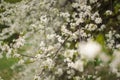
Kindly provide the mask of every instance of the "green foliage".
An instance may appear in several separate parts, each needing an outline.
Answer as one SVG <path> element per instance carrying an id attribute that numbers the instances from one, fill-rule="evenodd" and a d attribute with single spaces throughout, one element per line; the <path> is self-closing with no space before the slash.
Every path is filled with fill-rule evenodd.
<path id="1" fill-rule="evenodd" d="M 3 29 L 8 28 L 9 28 L 9 26 L 2 24 L 0 24 L 0 31 L 1 33 Z"/>
<path id="2" fill-rule="evenodd" d="M 114 6 L 115 14 L 119 13 L 120 7 L 120 1 L 116 0 L 114 4 Z"/>
<path id="3" fill-rule="evenodd" d="M 18 38 L 19 36 L 19 34 L 17 33 L 12 34 L 9 38 L 8 36 L 8 38 L 3 40 L 3 42 L 8 43 L 10 46 L 10 43 L 13 43 L 13 40 Z"/>
<path id="4" fill-rule="evenodd" d="M 12 71 L 11 66 L 15 64 L 18 60 L 17 58 L 8 58 L 4 57 L 0 59 L 0 76 L 5 80 L 10 80 L 10 77 L 11 79 L 14 74 L 13 69 Z"/>
<path id="5" fill-rule="evenodd" d="M 3 0 L 10 3 L 16 3 L 21 1 L 23 0 Z"/>
<path id="6" fill-rule="evenodd" d="M 104 36 L 103 34 L 98 34 L 96 38 L 97 43 L 98 41 L 103 47 L 105 45 L 105 41 Z"/>

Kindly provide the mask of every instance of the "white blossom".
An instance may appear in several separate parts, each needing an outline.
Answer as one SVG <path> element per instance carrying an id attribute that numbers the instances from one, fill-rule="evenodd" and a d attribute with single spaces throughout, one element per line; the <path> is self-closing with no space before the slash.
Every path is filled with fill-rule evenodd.
<path id="1" fill-rule="evenodd" d="M 84 68 L 84 66 L 83 61 L 79 60 L 78 59 L 75 63 L 71 62 L 72 63 L 68 63 L 68 67 L 74 68 L 75 69 L 81 72 L 83 72 Z"/>
<path id="2" fill-rule="evenodd" d="M 101 47 L 99 43 L 91 41 L 86 42 L 88 43 L 83 42 L 79 44 L 79 46 L 78 51 L 82 58 L 89 59 L 93 59 L 98 55 L 101 50 Z"/>
<path id="3" fill-rule="evenodd" d="M 95 21 L 96 24 L 98 24 L 102 23 L 102 19 L 100 18 L 96 18 Z"/>

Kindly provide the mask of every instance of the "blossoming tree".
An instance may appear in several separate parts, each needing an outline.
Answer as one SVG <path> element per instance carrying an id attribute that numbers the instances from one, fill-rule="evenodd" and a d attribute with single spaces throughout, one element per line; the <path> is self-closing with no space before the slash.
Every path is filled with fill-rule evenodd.
<path id="1" fill-rule="evenodd" d="M 4 58 L 8 59 L 14 58 L 15 62 L 10 67 L 14 74 L 11 78 L 11 80 L 115 80 L 120 79 L 120 31 L 119 33 L 120 27 L 120 0 L 1 0 L 0 5 L 0 56 L 1 60 Z M 8 80 L 4 77 L 4 73 L 0 80 L 2 79 Z"/>

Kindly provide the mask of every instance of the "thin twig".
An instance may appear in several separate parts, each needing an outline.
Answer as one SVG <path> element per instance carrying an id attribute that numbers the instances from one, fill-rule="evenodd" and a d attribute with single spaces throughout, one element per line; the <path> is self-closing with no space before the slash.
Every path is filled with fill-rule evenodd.
<path id="1" fill-rule="evenodd" d="M 54 54 L 56 54 L 52 57 L 54 58 L 58 53 L 63 46 L 70 36 L 68 36 L 61 45 L 58 49 Z"/>
<path id="2" fill-rule="evenodd" d="M 22 56 L 32 58 L 37 58 L 35 56 L 31 56 L 23 54 L 19 54 Z"/>
<path id="3" fill-rule="evenodd" d="M 112 12 L 113 10 L 113 2 L 114 1 L 110 0 L 110 6 Z"/>
<path id="4" fill-rule="evenodd" d="M 79 28 L 79 43 L 81 41 L 80 30 L 80 25 Z"/>

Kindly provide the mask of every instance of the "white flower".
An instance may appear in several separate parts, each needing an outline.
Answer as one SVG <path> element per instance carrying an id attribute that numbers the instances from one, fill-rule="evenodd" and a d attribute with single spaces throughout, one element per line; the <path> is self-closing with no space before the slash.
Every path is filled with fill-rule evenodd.
<path id="1" fill-rule="evenodd" d="M 83 72 L 84 69 L 83 62 L 84 61 L 78 60 L 74 63 L 73 62 L 69 63 L 68 62 L 68 67 L 69 67 L 73 68 L 81 72 Z"/>
<path id="2" fill-rule="evenodd" d="M 22 58 L 21 60 L 19 60 L 18 64 L 23 64 L 25 62 Z"/>
<path id="3" fill-rule="evenodd" d="M 55 73 L 59 75 L 60 77 L 63 73 L 63 72 L 62 68 L 58 68 L 58 69 Z"/>
<path id="4" fill-rule="evenodd" d="M 79 44 L 79 49 L 78 47 L 79 54 L 80 54 L 82 58 L 91 59 L 95 58 L 99 53 L 101 51 L 101 47 L 100 44 L 96 43 L 98 42 L 90 41 L 86 42 L 88 43 L 83 42 Z"/>
<path id="5" fill-rule="evenodd" d="M 106 28 L 106 26 L 105 25 L 101 25 L 100 29 L 102 30 Z"/>
<path id="6" fill-rule="evenodd" d="M 107 62 L 111 59 L 110 58 L 106 53 L 101 53 L 99 56 L 99 57 L 102 61 L 106 63 Z"/>
<path id="7" fill-rule="evenodd" d="M 101 77 L 97 77 L 96 80 L 101 80 Z"/>
<path id="8" fill-rule="evenodd" d="M 48 20 L 46 15 L 40 17 L 41 22 L 45 22 L 45 24 Z"/>
<path id="9" fill-rule="evenodd" d="M 116 48 L 120 49 L 120 44 L 118 44 L 117 43 Z"/>
<path id="10" fill-rule="evenodd" d="M 1 79 L 3 78 L 0 76 L 0 80 L 3 80 L 5 79 Z"/>
<path id="11" fill-rule="evenodd" d="M 118 50 L 114 50 L 113 55 L 113 59 L 111 63 L 110 62 L 110 67 L 112 72 L 116 73 L 118 71 L 117 67 L 118 68 L 120 64 L 120 51 Z"/>
<path id="12" fill-rule="evenodd" d="M 16 48 L 20 48 L 19 47 L 24 45 L 25 41 L 26 40 L 22 37 L 20 37 L 14 41 L 17 42 L 13 45 L 15 49 Z"/>
<path id="13" fill-rule="evenodd" d="M 77 18 L 76 25 L 80 25 L 79 24 L 84 22 L 85 21 L 81 18 L 79 18 L 78 20 Z"/>
<path id="14" fill-rule="evenodd" d="M 96 18 L 95 21 L 96 24 L 98 24 L 102 23 L 102 19 L 100 18 Z"/>
<path id="15" fill-rule="evenodd" d="M 34 76 L 34 80 L 41 80 L 40 76 L 36 75 Z"/>
<path id="16" fill-rule="evenodd" d="M 87 24 L 85 27 L 86 29 L 90 31 L 95 31 L 93 30 L 97 29 L 97 25 L 90 23 L 92 24 Z"/>
<path id="17" fill-rule="evenodd" d="M 40 53 L 39 55 L 38 53 L 35 57 L 38 59 L 42 58 L 41 57 Z"/>
<path id="18" fill-rule="evenodd" d="M 75 80 L 80 80 L 80 78 L 81 77 L 77 76 L 76 75 Z"/>
<path id="19" fill-rule="evenodd" d="M 61 12 L 60 16 L 67 18 L 71 15 L 67 12 Z"/>
<path id="20" fill-rule="evenodd" d="M 64 56 L 67 57 L 73 58 L 73 56 L 76 52 L 76 50 L 72 50 L 74 49 L 70 50 L 66 50 Z"/>
<path id="21" fill-rule="evenodd" d="M 75 0 L 79 2 L 79 4 L 83 5 L 87 3 L 87 0 Z"/>
<path id="22" fill-rule="evenodd" d="M 54 61 L 52 59 L 48 58 L 47 58 L 46 62 L 45 60 L 43 64 L 46 66 L 48 66 L 49 69 L 53 68 L 54 64 Z"/>
<path id="23" fill-rule="evenodd" d="M 91 4 L 97 2 L 97 0 L 90 0 L 90 2 Z"/>
<path id="24" fill-rule="evenodd" d="M 76 8 L 80 5 L 77 3 L 73 3 L 72 6 L 74 8 Z"/>
<path id="25" fill-rule="evenodd" d="M 110 10 L 108 10 L 104 13 L 106 13 L 106 15 L 112 15 L 114 13 Z"/>
<path id="26" fill-rule="evenodd" d="M 96 17 L 99 17 L 99 14 L 97 10 L 93 15 L 92 13 L 91 20 L 95 20 Z"/>

